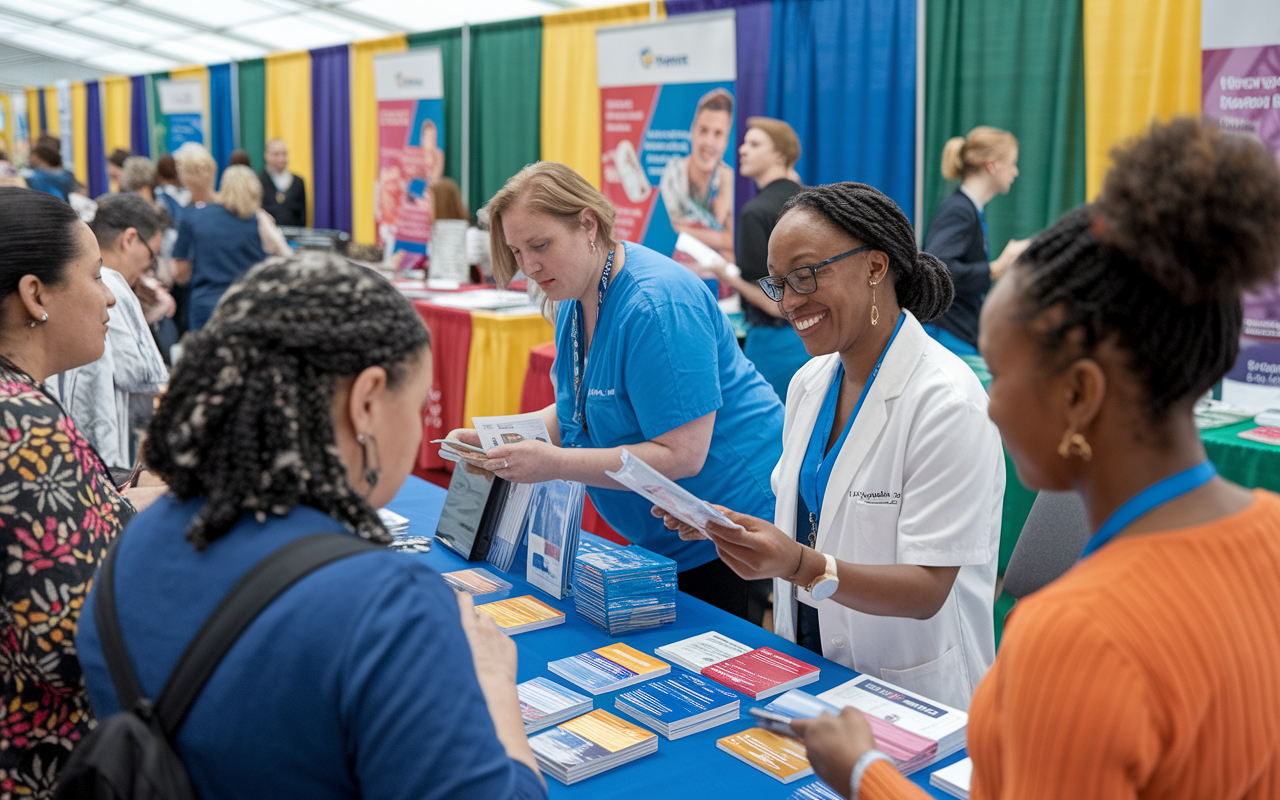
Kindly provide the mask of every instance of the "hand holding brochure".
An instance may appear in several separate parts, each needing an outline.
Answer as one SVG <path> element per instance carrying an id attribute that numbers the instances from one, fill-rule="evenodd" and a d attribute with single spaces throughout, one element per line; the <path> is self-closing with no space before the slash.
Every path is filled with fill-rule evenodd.
<path id="1" fill-rule="evenodd" d="M 552 440 L 541 416 L 536 413 L 490 417 L 473 417 L 473 423 L 481 441 L 481 446 L 486 452 L 502 445 L 515 443 L 526 440 L 536 440 L 551 444 Z"/>
<path id="2" fill-rule="evenodd" d="M 704 534 L 709 520 L 728 528 L 742 529 L 723 514 L 655 470 L 636 455 L 622 448 L 622 467 L 615 472 L 606 471 L 606 475 Z"/>

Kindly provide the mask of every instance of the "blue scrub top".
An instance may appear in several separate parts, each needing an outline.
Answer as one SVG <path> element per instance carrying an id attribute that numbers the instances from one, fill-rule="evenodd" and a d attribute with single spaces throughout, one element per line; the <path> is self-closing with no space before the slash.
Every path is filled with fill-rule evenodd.
<path id="1" fill-rule="evenodd" d="M 232 283 L 252 267 L 266 258 L 262 245 L 256 217 L 241 219 L 218 204 L 211 203 L 201 207 L 187 206 L 178 221 L 178 237 L 174 246 L 173 257 L 192 262 L 189 330 L 198 330 L 206 323 L 221 296 Z"/>
<path id="2" fill-rule="evenodd" d="M 725 316 L 705 284 L 688 269 L 641 245 L 625 243 L 625 263 L 609 285 L 590 349 L 584 380 L 586 430 L 574 420 L 573 349 L 569 332 L 579 304 L 574 299 L 560 304 L 556 328 L 556 406 L 562 444 L 567 447 L 608 448 L 645 442 L 695 419 L 717 411 L 709 452 L 700 474 L 677 482 L 702 499 L 773 522 L 774 502 L 769 478 L 781 455 L 784 408 L 776 393 L 745 357 Z M 588 487 L 588 493 L 597 510 L 612 527 L 635 544 L 675 560 L 681 572 L 717 558 L 709 541 L 685 542 L 650 514 L 651 505 L 635 492 Z"/>

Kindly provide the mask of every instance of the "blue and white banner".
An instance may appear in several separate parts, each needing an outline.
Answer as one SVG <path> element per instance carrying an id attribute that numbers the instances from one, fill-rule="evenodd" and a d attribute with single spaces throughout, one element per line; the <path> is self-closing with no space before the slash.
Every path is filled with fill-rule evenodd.
<path id="1" fill-rule="evenodd" d="M 159 102 L 158 112 L 167 118 L 167 131 L 164 147 L 167 152 L 174 152 L 183 144 L 190 142 L 205 144 L 205 122 L 206 114 L 204 81 L 197 79 L 159 79 L 154 82 Z"/>
<path id="2" fill-rule="evenodd" d="M 618 210 L 617 234 L 620 239 L 640 242 L 664 254 L 673 254 L 678 233 L 688 233 L 733 262 L 735 148 L 736 16 L 732 10 L 684 16 L 665 22 L 598 29 L 597 34 L 598 82 L 601 88 L 603 191 Z"/>

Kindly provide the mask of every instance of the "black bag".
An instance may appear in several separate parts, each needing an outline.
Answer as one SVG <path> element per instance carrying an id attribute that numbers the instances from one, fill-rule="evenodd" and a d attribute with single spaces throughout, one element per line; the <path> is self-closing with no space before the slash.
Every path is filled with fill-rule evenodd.
<path id="1" fill-rule="evenodd" d="M 241 578 L 210 616 L 184 651 L 154 703 L 143 695 L 124 644 L 114 598 L 113 574 L 116 545 L 109 550 L 99 572 L 94 616 L 121 711 L 104 720 L 79 744 L 59 775 L 55 800 L 195 800 L 196 796 L 182 761 L 172 747 L 172 740 L 210 676 L 244 630 L 277 597 L 305 575 L 330 563 L 380 546 L 349 534 L 327 533 L 303 537 L 271 553 Z"/>

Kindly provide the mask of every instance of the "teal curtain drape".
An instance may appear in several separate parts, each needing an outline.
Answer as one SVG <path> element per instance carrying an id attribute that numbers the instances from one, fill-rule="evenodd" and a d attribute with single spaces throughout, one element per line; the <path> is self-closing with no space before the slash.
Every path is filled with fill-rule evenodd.
<path id="1" fill-rule="evenodd" d="M 469 205 L 473 213 L 501 188 L 507 179 L 540 156 L 540 117 L 542 22 L 540 16 L 526 19 L 473 26 L 471 30 L 470 143 Z"/>
<path id="2" fill-rule="evenodd" d="M 461 27 L 407 35 L 406 39 L 409 48 L 437 45 L 441 47 L 442 53 L 445 133 L 443 146 L 445 150 L 445 174 L 461 184 L 462 170 L 462 57 Z"/>
<path id="3" fill-rule="evenodd" d="M 1083 15 L 1081 0 L 929 0 L 927 13 L 925 146 L 924 165 L 924 218 L 916 223 L 927 225 L 940 202 L 956 186 L 941 179 L 941 151 L 947 139 L 984 124 L 1008 130 L 1020 139 L 1019 176 L 1009 196 L 995 198 L 985 209 L 992 258 L 998 255 L 1009 239 L 1033 236 L 1067 210 L 1085 201 L 1085 153 Z"/>
<path id="4" fill-rule="evenodd" d="M 237 63 L 237 77 L 240 147 L 248 151 L 254 170 L 260 170 L 264 167 L 263 154 L 265 149 L 266 113 L 266 72 L 264 59 L 253 59 Z"/>
<path id="5" fill-rule="evenodd" d="M 156 158 L 167 151 L 168 117 L 161 112 L 157 81 L 169 79 L 170 72 L 159 72 L 150 74 L 150 87 L 152 115 L 152 123 L 150 131 L 151 141 L 151 151 Z"/>

